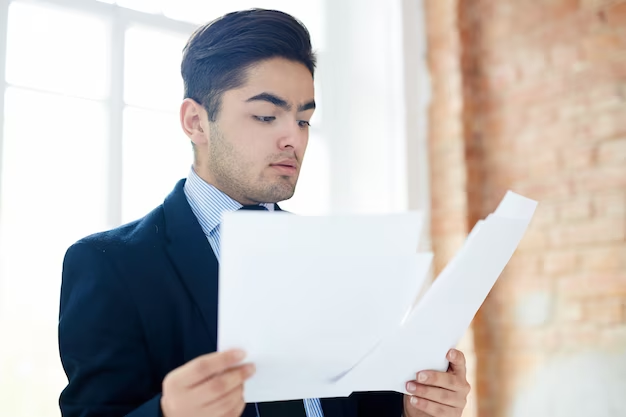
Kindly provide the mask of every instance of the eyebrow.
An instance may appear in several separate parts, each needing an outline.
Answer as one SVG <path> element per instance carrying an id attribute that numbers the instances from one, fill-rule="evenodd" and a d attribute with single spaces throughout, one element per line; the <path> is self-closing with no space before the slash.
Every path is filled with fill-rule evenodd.
<path id="1" fill-rule="evenodd" d="M 265 92 L 254 96 L 246 100 L 246 102 L 261 101 L 269 102 L 274 105 L 287 111 L 291 111 L 292 107 L 287 101 L 273 94 Z M 316 109 L 316 104 L 314 100 L 312 100 L 304 104 L 299 105 L 297 109 L 299 113 L 312 109 Z"/>

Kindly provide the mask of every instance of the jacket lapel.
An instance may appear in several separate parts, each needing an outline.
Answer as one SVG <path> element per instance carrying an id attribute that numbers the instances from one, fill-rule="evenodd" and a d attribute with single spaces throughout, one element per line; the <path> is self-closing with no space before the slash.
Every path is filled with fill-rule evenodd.
<path id="1" fill-rule="evenodd" d="M 200 312 L 206 328 L 213 343 L 212 349 L 217 350 L 218 262 L 210 245 L 188 203 L 184 191 L 185 180 L 180 180 L 172 193 L 165 199 L 164 204 L 166 234 L 168 241 L 166 247 L 167 252 L 191 298 Z"/>
<path id="2" fill-rule="evenodd" d="M 212 349 L 217 350 L 218 275 L 219 271 L 218 263 L 214 253 L 187 201 L 184 191 L 185 180 L 180 180 L 172 192 L 165 200 L 163 206 L 164 210 L 167 241 L 166 250 L 177 271 L 178 275 L 193 301 L 200 312 L 207 331 L 213 343 Z M 348 406 L 350 402 L 343 399 L 321 399 L 322 408 L 326 417 L 355 417 L 355 410 Z M 256 416 L 256 411 L 252 404 L 247 406 L 244 416 Z M 275 211 L 283 211 L 276 203 Z"/>

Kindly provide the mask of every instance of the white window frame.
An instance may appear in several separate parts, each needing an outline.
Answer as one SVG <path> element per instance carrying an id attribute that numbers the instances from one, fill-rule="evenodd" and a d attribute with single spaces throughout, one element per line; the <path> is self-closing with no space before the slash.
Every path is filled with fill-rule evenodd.
<path id="1" fill-rule="evenodd" d="M 2 163 L 3 159 L 4 127 L 5 103 L 5 94 L 8 87 L 6 80 L 6 58 L 7 46 L 8 24 L 8 9 L 10 0 L 0 0 L 0 81 L 3 87 L 1 91 L 0 102 L 0 219 L 2 216 L 2 182 L 3 168 Z"/>
<path id="2" fill-rule="evenodd" d="M 402 0 L 402 7 L 403 45 L 404 76 L 403 83 L 404 97 L 406 146 L 404 150 L 406 163 L 408 209 L 424 213 L 424 227 L 420 249 L 424 251 L 432 250 L 431 221 L 430 165 L 429 160 L 429 108 L 431 103 L 432 91 L 427 55 L 428 51 L 424 0 Z"/>
<path id="3" fill-rule="evenodd" d="M 106 223 L 107 227 L 116 227 L 122 223 L 122 185 L 123 111 L 126 106 L 124 99 L 124 57 L 126 29 L 134 25 L 140 25 L 182 34 L 187 36 L 200 25 L 174 20 L 161 15 L 147 13 L 124 8 L 116 5 L 99 2 L 95 0 L 14 0 L 22 3 L 43 5 L 50 7 L 76 11 L 94 15 L 105 20 L 109 24 L 111 37 L 110 42 L 110 88 L 108 97 L 101 101 L 106 105 L 109 117 L 108 123 L 109 127 L 107 165 L 107 206 Z M 8 9 L 13 0 L 0 0 L 0 79 L 3 87 L 0 102 L 0 115 L 4 116 L 4 95 L 10 85 L 6 80 L 6 59 L 7 45 Z M 2 180 L 2 155 L 4 132 L 3 127 L 0 131 L 0 180 Z M 3 116 L 0 123 L 4 125 Z"/>
<path id="4" fill-rule="evenodd" d="M 0 0 L 0 85 L 3 86 L 0 99 L 0 184 L 3 176 L 2 167 L 4 98 L 5 92 L 10 85 L 6 80 L 6 66 L 8 11 L 9 6 L 13 1 L 29 4 L 37 4 L 91 14 L 107 21 L 110 28 L 110 66 L 110 90 L 107 98 L 100 102 L 105 103 L 109 116 L 109 135 L 107 139 L 108 152 L 107 159 L 107 196 L 106 227 L 111 228 L 119 226 L 123 221 L 122 213 L 123 153 L 123 112 L 126 105 L 124 101 L 124 54 L 126 30 L 131 26 L 139 25 L 189 36 L 200 25 L 169 18 L 163 15 L 137 11 L 112 4 L 105 3 L 94 0 Z M 310 131 L 323 138 L 323 129 L 316 125 Z M 323 52 L 317 51 L 318 58 Z M 0 197 L 2 192 L 0 187 Z"/>

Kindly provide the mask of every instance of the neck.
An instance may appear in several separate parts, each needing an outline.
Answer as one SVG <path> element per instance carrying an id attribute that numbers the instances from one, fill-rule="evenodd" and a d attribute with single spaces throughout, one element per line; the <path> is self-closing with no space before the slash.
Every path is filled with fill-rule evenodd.
<path id="1" fill-rule="evenodd" d="M 214 176 L 209 173 L 208 170 L 203 170 L 195 161 L 192 168 L 196 175 L 208 184 L 214 187 L 218 190 L 226 195 L 230 198 L 244 206 L 251 205 L 262 204 L 262 203 L 255 201 L 250 200 L 231 192 L 225 187 L 219 184 L 219 182 L 215 180 Z"/>

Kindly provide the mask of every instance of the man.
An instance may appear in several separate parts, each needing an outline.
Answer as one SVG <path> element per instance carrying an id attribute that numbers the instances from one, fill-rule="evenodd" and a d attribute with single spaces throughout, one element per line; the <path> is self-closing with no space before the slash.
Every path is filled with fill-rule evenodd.
<path id="1" fill-rule="evenodd" d="M 181 180 L 162 205 L 136 222 L 80 240 L 68 250 L 64 261 L 59 328 L 60 354 L 69 382 L 59 399 L 64 417 L 112 416 L 219 417 L 223 416 L 292 417 L 409 416 L 460 417 L 469 389 L 465 376 L 465 362 L 461 352 L 451 351 L 449 372 L 423 372 L 406 386 L 413 396 L 390 393 L 358 393 L 346 398 L 255 404 L 243 403 L 243 384 L 254 372 L 254 364 L 244 364 L 245 352 L 232 351 L 216 353 L 217 287 L 221 214 L 242 209 L 281 210 L 276 204 L 293 196 L 307 144 L 309 121 L 315 109 L 313 77 L 315 62 L 307 29 L 289 15 L 277 11 L 249 10 L 226 15 L 193 33 L 185 49 L 182 66 L 186 97 L 180 111 L 181 126 L 193 144 L 194 161 L 187 180 Z"/>

